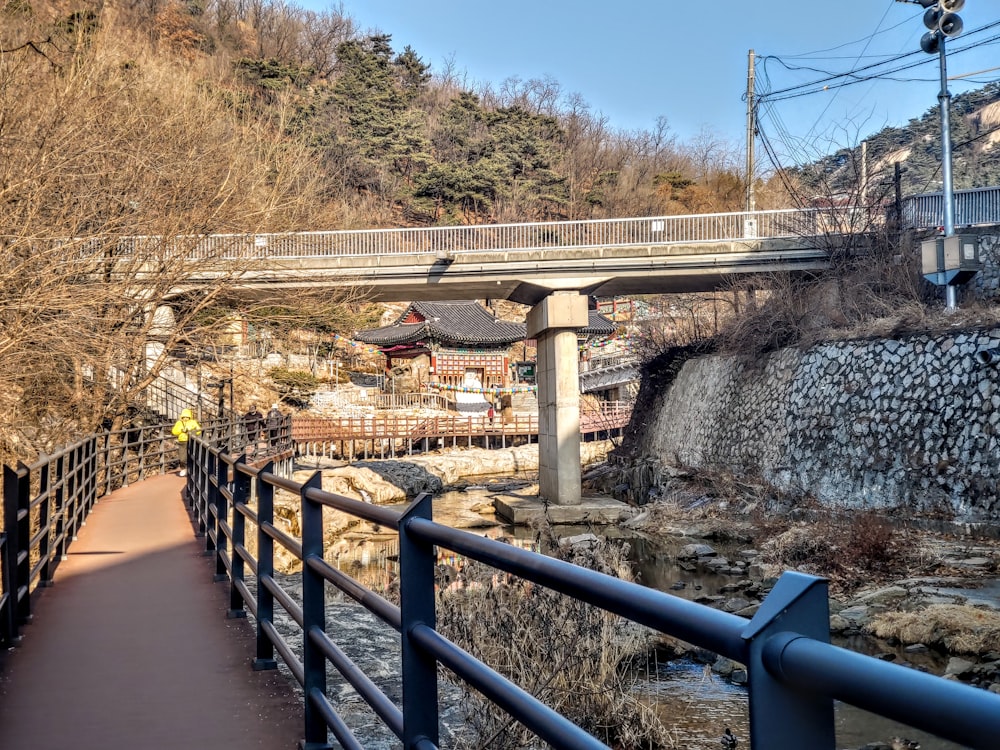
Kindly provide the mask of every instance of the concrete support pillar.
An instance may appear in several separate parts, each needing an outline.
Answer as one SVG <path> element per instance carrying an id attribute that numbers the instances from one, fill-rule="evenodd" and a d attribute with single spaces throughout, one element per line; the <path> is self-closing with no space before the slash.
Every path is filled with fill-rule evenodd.
<path id="1" fill-rule="evenodd" d="M 555 505 L 578 505 L 581 501 L 581 472 L 579 414 L 579 381 L 577 331 L 588 324 L 587 298 L 575 292 L 555 292 L 531 309 L 527 317 L 527 336 L 537 339 L 537 357 L 536 374 L 539 417 L 539 496 Z"/>

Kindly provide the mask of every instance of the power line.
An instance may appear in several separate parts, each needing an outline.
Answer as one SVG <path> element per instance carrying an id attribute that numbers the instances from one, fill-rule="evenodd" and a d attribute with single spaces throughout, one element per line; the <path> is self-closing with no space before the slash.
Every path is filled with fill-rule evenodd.
<path id="1" fill-rule="evenodd" d="M 836 100 L 839 92 L 827 101 L 826 105 L 817 117 L 807 133 L 806 138 L 810 137 L 819 123 Z M 868 48 L 888 14 L 889 10 L 894 5 L 894 0 L 891 0 L 889 5 L 884 13 L 877 26 L 875 31 L 867 39 L 861 52 L 862 55 Z M 854 61 L 857 64 L 859 58 Z"/>
<path id="2" fill-rule="evenodd" d="M 810 70 L 825 76 L 814 80 L 759 95 L 774 100 L 780 100 L 798 95 L 833 89 L 843 86 L 885 77 L 926 64 L 931 61 L 919 50 L 914 50 L 844 72 L 834 72 L 808 66 L 791 65 L 779 56 L 767 55 L 760 57 L 766 71 L 768 61 L 774 61 L 789 70 Z M 949 54 L 958 55 L 970 50 L 1000 42 L 1000 36 L 994 36 L 984 40 L 975 42 L 950 50 Z M 920 56 L 921 60 L 869 75 L 858 75 L 915 56 Z M 1000 20 L 967 32 L 966 38 L 985 32 L 1000 25 Z M 844 78 L 854 78 L 846 83 L 834 83 Z M 818 88 L 825 84 L 827 88 Z"/>

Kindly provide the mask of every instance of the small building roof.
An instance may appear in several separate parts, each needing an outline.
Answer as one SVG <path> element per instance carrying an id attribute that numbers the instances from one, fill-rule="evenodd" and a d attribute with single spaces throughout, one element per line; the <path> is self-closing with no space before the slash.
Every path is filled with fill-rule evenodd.
<path id="1" fill-rule="evenodd" d="M 500 320 L 476 301 L 459 301 L 429 302 L 412 302 L 392 325 L 357 332 L 354 337 L 361 342 L 381 346 L 387 346 L 433 340 L 448 344 L 505 345 L 525 339 L 526 329 L 524 324 Z"/>

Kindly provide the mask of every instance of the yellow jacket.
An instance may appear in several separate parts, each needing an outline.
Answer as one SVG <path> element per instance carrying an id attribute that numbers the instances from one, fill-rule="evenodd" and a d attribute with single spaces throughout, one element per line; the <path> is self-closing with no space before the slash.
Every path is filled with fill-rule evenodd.
<path id="1" fill-rule="evenodd" d="M 177 437 L 178 443 L 186 443 L 188 439 L 188 434 L 200 435 L 202 430 L 200 425 L 194 417 L 190 409 L 184 409 L 181 413 L 180 417 L 171 430 L 172 434 Z"/>

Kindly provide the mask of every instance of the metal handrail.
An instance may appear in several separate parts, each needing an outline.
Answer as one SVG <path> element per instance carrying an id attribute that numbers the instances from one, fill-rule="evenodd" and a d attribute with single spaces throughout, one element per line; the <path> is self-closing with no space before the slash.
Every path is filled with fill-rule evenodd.
<path id="1" fill-rule="evenodd" d="M 105 262 L 109 254 L 121 263 L 156 251 L 191 260 L 266 260 L 270 259 L 518 251 L 558 248 L 658 245 L 739 241 L 853 233 L 869 228 L 875 208 L 837 207 L 590 220 L 463 226 L 321 231 L 260 234 L 180 235 L 172 237 L 146 236 L 76 238 L 59 241 L 71 247 L 81 260 L 95 258 Z"/>
<path id="2" fill-rule="evenodd" d="M 171 432 L 173 421 L 167 423 L 130 425 L 120 429 L 96 433 L 47 455 L 41 455 L 31 464 L 18 463 L 15 467 L 3 466 L 3 532 L 0 536 L 0 645 L 16 642 L 20 628 L 31 616 L 32 595 L 37 588 L 51 585 L 57 568 L 99 499 L 120 488 L 176 468 L 178 444 Z M 203 425 L 205 438 L 242 450 L 247 442 L 239 424 L 208 419 Z M 290 446 L 290 420 L 284 428 L 283 441 Z"/>
<path id="3" fill-rule="evenodd" d="M 833 700 L 840 700 L 974 748 L 993 748 L 1000 733 L 1000 696 L 829 645 L 828 589 L 825 580 L 793 572 L 783 574 L 751 620 L 432 521 L 430 494 L 422 494 L 401 512 L 322 491 L 319 472 L 302 484 L 277 475 L 271 465 L 255 468 L 201 440 L 195 440 L 187 495 L 198 516 L 215 520 L 207 535 L 219 575 L 230 580 L 230 614 L 237 616 L 247 608 L 256 613 L 257 668 L 274 668 L 276 650 L 304 690 L 305 744 L 324 748 L 328 730 L 346 747 L 361 747 L 327 695 L 326 664 L 333 664 L 407 748 L 432 748 L 438 745 L 437 665 L 441 663 L 555 748 L 606 747 L 436 631 L 434 570 L 439 546 L 746 664 L 749 679 L 751 748 L 758 750 L 834 749 Z M 340 589 L 401 635 L 403 706 L 397 710 L 338 646 L 325 628 L 326 584 Z M 330 508 L 399 531 L 400 608 L 324 562 L 323 508 Z M 273 526 L 275 488 L 298 494 L 302 510 L 300 542 L 280 532 Z M 293 553 L 303 564 L 301 600 L 297 600 L 274 579 L 274 543 Z M 272 622 L 275 602 L 289 610 L 304 635 L 301 661 Z M 258 572 L 257 598 L 253 599 L 244 580 L 246 566 Z M 256 527 L 258 559 L 247 551 L 248 521 Z M 256 511 L 248 505 L 251 497 L 257 498 Z"/>

